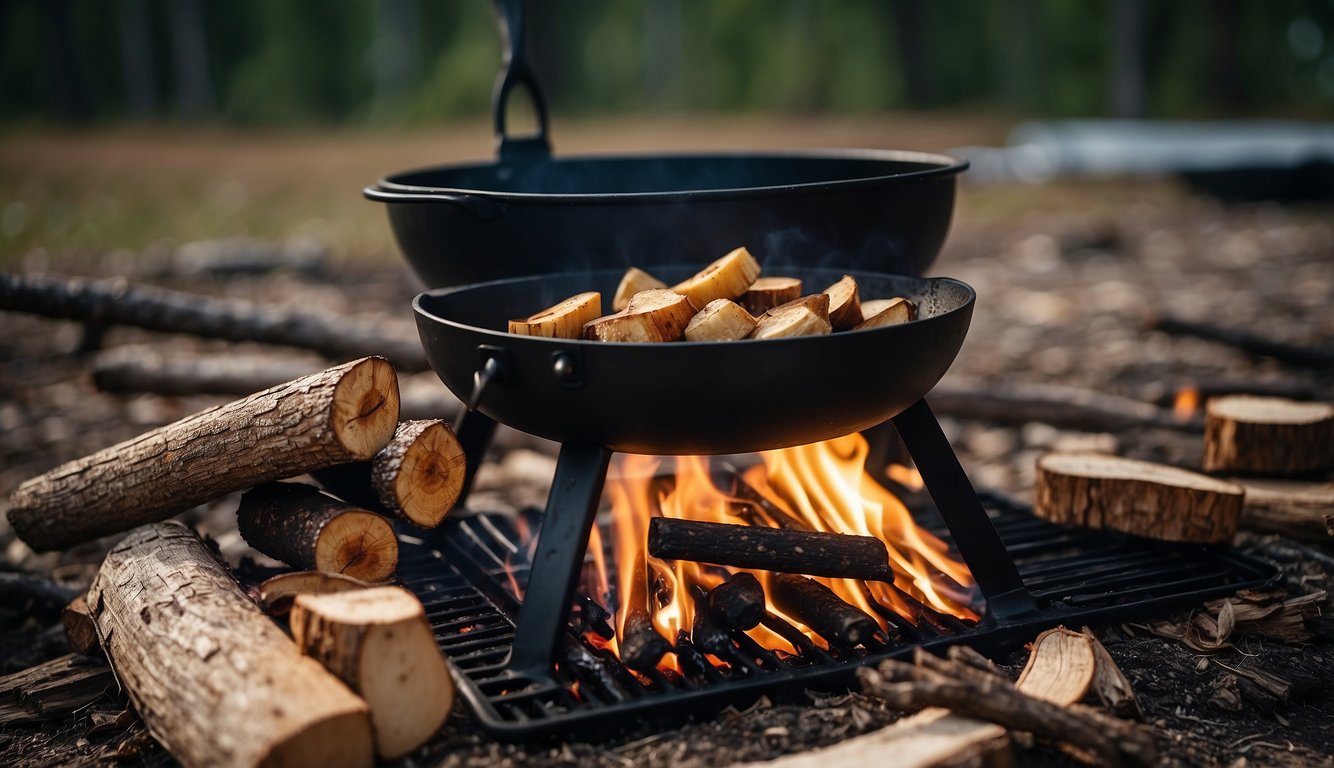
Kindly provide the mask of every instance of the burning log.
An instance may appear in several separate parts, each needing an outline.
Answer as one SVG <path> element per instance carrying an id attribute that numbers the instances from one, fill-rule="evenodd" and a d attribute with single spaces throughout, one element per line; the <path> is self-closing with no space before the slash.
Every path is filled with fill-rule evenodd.
<path id="1" fill-rule="evenodd" d="M 61 621 L 71 651 L 79 654 L 88 655 L 93 653 L 98 649 L 97 630 L 85 595 L 79 595 L 72 600 L 61 613 Z"/>
<path id="2" fill-rule="evenodd" d="M 553 306 L 521 319 L 510 320 L 508 324 L 508 332 L 512 334 L 552 338 L 580 339 L 585 324 L 597 318 L 601 313 L 601 295 L 596 291 L 581 293 L 564 300 Z"/>
<path id="3" fill-rule="evenodd" d="M 830 297 L 829 317 L 834 331 L 841 331 L 850 329 L 860 324 L 864 319 L 857 283 L 851 275 L 845 275 L 838 281 L 823 291 Z"/>
<path id="4" fill-rule="evenodd" d="M 1290 475 L 1334 467 L 1334 406 L 1325 403 L 1301 402 L 1278 398 L 1231 396 L 1211 399 L 1206 407 L 1204 470 L 1212 472 L 1234 472 L 1248 474 Z"/>
<path id="5" fill-rule="evenodd" d="M 775 614 L 766 611 L 761 623 L 766 628 L 778 635 L 792 645 L 800 655 L 809 658 L 827 657 L 823 650 L 816 646 L 806 635 L 791 624 Z"/>
<path id="6" fill-rule="evenodd" d="M 690 641 L 690 635 L 684 628 L 678 631 L 677 641 L 674 650 L 683 671 L 688 675 L 696 677 L 710 677 L 712 673 L 716 674 L 712 665 L 700 650 Z"/>
<path id="7" fill-rule="evenodd" d="M 876 622 L 868 615 L 844 601 L 826 586 L 809 578 L 793 574 L 775 573 L 770 581 L 770 597 L 778 609 L 809 627 L 833 644 L 853 646 L 869 641 L 878 629 Z"/>
<path id="8" fill-rule="evenodd" d="M 714 622 L 726 628 L 741 630 L 748 630 L 758 625 L 765 615 L 765 596 L 762 585 L 752 574 L 742 572 L 733 575 L 727 580 L 713 588 L 709 593 L 707 610 Z"/>
<path id="9" fill-rule="evenodd" d="M 704 651 L 717 656 L 725 656 L 733 650 L 733 643 L 726 631 L 715 622 L 708 609 L 708 595 L 701 587 L 695 586 L 691 591 L 691 596 L 695 603 L 695 608 L 691 634 L 693 644 Z"/>
<path id="10" fill-rule="evenodd" d="M 731 487 L 731 494 L 758 507 L 769 520 L 766 524 L 781 528 L 805 531 L 813 530 L 809 524 L 780 507 L 745 480 L 742 471 L 729 464 L 723 463 L 722 469 Z"/>
<path id="11" fill-rule="evenodd" d="M 186 766 L 331 765 L 368 766 L 372 763 L 372 738 L 367 706 L 313 660 L 302 657 L 290 639 L 249 600 L 193 531 L 177 523 L 161 523 L 137 529 L 111 550 L 90 587 L 88 598 L 103 646 L 119 680 L 152 735 Z"/>
<path id="12" fill-rule="evenodd" d="M 1334 483 L 1326 483 L 1230 478 L 1245 489 L 1245 502 L 1240 525 L 1248 529 L 1278 533 L 1297 539 L 1316 542 L 1328 542 L 1331 535 L 1329 522 L 1334 511 Z"/>
<path id="13" fill-rule="evenodd" d="M 833 331 L 829 319 L 829 295 L 821 293 L 803 297 L 776 307 L 764 313 L 759 319 L 751 338 L 760 339 L 783 338 L 802 336 L 828 334 Z"/>
<path id="14" fill-rule="evenodd" d="M 802 281 L 796 278 L 775 276 L 757 278 L 740 298 L 738 303 L 753 315 L 758 315 L 783 304 L 799 299 L 802 295 Z"/>
<path id="15" fill-rule="evenodd" d="M 852 329 L 856 330 L 862 330 L 906 323 L 914 319 L 916 315 L 916 307 L 911 301 L 901 297 L 896 297 L 892 299 L 870 301 L 863 303 L 861 308 L 865 319 Z"/>
<path id="16" fill-rule="evenodd" d="M 461 497 L 466 473 L 466 457 L 459 441 L 448 424 L 438 420 L 420 420 L 400 423 L 393 438 L 369 461 L 331 467 L 311 473 L 323 487 L 348 502 L 386 513 L 424 529 L 436 528 Z"/>
<path id="17" fill-rule="evenodd" d="M 655 557 L 671 560 L 682 560 L 758 570 L 838 578 L 892 581 L 894 577 L 888 563 L 888 549 L 880 539 L 873 537 L 792 529 L 768 528 L 666 518 L 652 518 L 649 523 L 648 550 Z"/>
<path id="18" fill-rule="evenodd" d="M 648 591 L 649 574 L 646 559 L 641 552 L 630 566 L 632 575 L 628 592 L 621 601 L 619 611 L 623 612 L 619 642 L 620 656 L 625 665 L 631 669 L 644 672 L 654 669 L 659 661 L 671 648 L 669 642 L 654 629 Z"/>
<path id="19" fill-rule="evenodd" d="M 430 368 L 417 335 L 411 327 L 396 327 L 383 318 L 352 319 L 338 314 L 301 309 L 259 305 L 245 301 L 219 299 L 129 283 L 121 279 L 97 280 L 68 277 L 0 274 L 0 310 L 19 311 L 42 316 L 80 321 L 95 329 L 122 324 L 165 333 L 182 333 L 231 341 L 251 341 L 312 350 L 338 360 L 381 354 L 403 371 L 422 371 Z"/>
<path id="20" fill-rule="evenodd" d="M 1269 357 L 1293 366 L 1320 369 L 1334 365 L 1334 348 L 1306 347 L 1277 341 L 1244 331 L 1160 315 L 1149 324 L 1149 329 L 1173 335 L 1188 336 L 1219 343 L 1236 348 L 1251 355 Z"/>
<path id="21" fill-rule="evenodd" d="M 694 315 L 685 329 L 684 334 L 687 341 L 728 341 L 746 338 L 756 329 L 757 321 L 746 309 L 729 299 L 715 299 Z"/>
<path id="22" fill-rule="evenodd" d="M 388 760 L 402 757 L 429 740 L 443 724 L 453 704 L 454 692 L 451 676 L 428 623 L 423 606 L 412 593 L 400 587 L 379 587 L 322 595 L 298 595 L 290 613 L 293 639 L 304 654 L 316 659 L 366 701 L 369 708 L 377 755 Z"/>
<path id="23" fill-rule="evenodd" d="M 615 701 L 623 701 L 628 697 L 625 688 L 604 662 L 595 655 L 579 641 L 567 636 L 562 641 L 562 665 L 578 680 L 592 681 L 598 685 L 606 695 Z"/>
<path id="24" fill-rule="evenodd" d="M 632 267 L 627 270 L 619 284 L 613 298 L 612 306 L 613 312 L 619 312 L 625 309 L 634 295 L 643 291 L 653 289 L 662 289 L 667 287 L 665 283 L 644 271 L 637 268 Z"/>
<path id="25" fill-rule="evenodd" d="M 341 574 L 318 571 L 298 571 L 278 575 L 265 580 L 258 588 L 258 603 L 265 612 L 272 616 L 283 617 L 288 614 L 296 597 L 302 594 L 328 594 L 369 588 L 377 585 Z"/>
<path id="26" fill-rule="evenodd" d="M 745 247 L 739 247 L 709 265 L 692 277 L 672 287 L 672 291 L 687 296 L 695 307 L 703 307 L 715 299 L 734 299 L 743 294 L 759 276 L 761 270 L 759 264 Z"/>
<path id="27" fill-rule="evenodd" d="M 297 483 L 269 483 L 252 489 L 243 495 L 237 512 L 238 528 L 246 542 L 262 553 L 298 568 L 342 574 L 366 581 L 380 581 L 388 578 L 396 568 L 398 556 L 397 540 L 391 525 L 379 515 L 334 499 L 309 486 Z"/>
<path id="28" fill-rule="evenodd" d="M 592 320 L 582 328 L 583 338 L 607 342 L 645 342 L 652 343 L 677 341 L 683 338 L 685 330 L 696 313 L 695 307 L 687 297 L 665 289 L 652 289 L 633 295 L 624 311 Z"/>
<path id="29" fill-rule="evenodd" d="M 17 535 L 36 550 L 60 549 L 167 517 L 235 490 L 337 464 L 368 459 L 388 442 L 398 421 L 398 394 L 394 370 L 383 358 L 367 358 L 335 367 L 200 413 L 62 466 L 25 482 L 12 494 L 9 520 Z"/>
<path id="30" fill-rule="evenodd" d="M 1215 543 L 1229 540 L 1237 531 L 1245 491 L 1239 486 L 1199 474 L 1162 465 L 1097 454 L 1048 454 L 1037 461 L 1034 514 L 1057 523 L 1112 529 L 1165 540 Z"/>

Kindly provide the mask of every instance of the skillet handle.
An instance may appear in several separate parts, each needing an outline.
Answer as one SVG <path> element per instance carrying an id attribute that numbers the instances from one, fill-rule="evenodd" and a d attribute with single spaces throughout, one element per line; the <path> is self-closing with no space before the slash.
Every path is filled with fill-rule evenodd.
<path id="1" fill-rule="evenodd" d="M 502 42 L 502 69 L 493 88 L 492 104 L 497 150 L 502 161 L 513 159 L 519 162 L 535 162 L 549 159 L 551 151 L 548 135 L 548 114 L 544 96 L 528 58 L 525 46 L 525 21 L 522 0 L 491 0 L 498 20 Z M 509 97 L 516 85 L 525 86 L 532 100 L 538 123 L 537 135 L 515 139 L 506 130 L 506 109 Z"/>

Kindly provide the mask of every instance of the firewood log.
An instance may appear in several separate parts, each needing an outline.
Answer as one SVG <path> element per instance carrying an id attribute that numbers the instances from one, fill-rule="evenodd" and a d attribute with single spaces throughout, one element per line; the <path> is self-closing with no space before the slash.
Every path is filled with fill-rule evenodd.
<path id="1" fill-rule="evenodd" d="M 553 306 L 526 317 L 508 321 L 508 332 L 513 334 L 539 337 L 575 339 L 580 338 L 584 325 L 601 314 L 601 295 L 596 292 L 584 292 L 566 299 Z"/>
<path id="2" fill-rule="evenodd" d="M 717 299 L 710 302 L 691 319 L 684 332 L 687 341 L 728 341 L 746 338 L 754 331 L 757 321 L 745 308 L 728 299 Z"/>
<path id="3" fill-rule="evenodd" d="M 257 590 L 258 605 L 269 615 L 282 618 L 288 614 L 296 597 L 302 594 L 328 594 L 370 588 L 378 585 L 342 574 L 311 570 L 290 572 L 271 577 L 260 584 Z"/>
<path id="4" fill-rule="evenodd" d="M 391 439 L 398 420 L 398 384 L 393 368 L 383 358 L 364 358 L 323 371 L 194 415 L 57 468 L 22 484 L 10 498 L 9 520 L 17 535 L 36 550 L 60 549 L 168 517 L 203 502 L 260 483 L 297 475 L 319 468 L 370 458 Z"/>
<path id="5" fill-rule="evenodd" d="M 916 315 L 915 305 L 909 300 L 899 297 L 895 299 L 870 301 L 862 303 L 862 311 L 865 319 L 860 323 L 854 326 L 854 330 L 863 330 L 905 323 L 914 319 Z"/>
<path id="6" fill-rule="evenodd" d="M 87 655 L 95 653 L 98 649 L 97 631 L 85 595 L 79 595 L 65 607 L 61 615 L 61 620 L 71 652 Z"/>
<path id="7" fill-rule="evenodd" d="M 809 627 L 832 644 L 853 646 L 864 643 L 872 638 L 878 627 L 874 619 L 855 607 L 845 602 L 826 586 L 812 579 L 793 574 L 775 573 L 770 580 L 770 598 L 779 610 Z"/>
<path id="8" fill-rule="evenodd" d="M 692 277 L 672 287 L 674 292 L 687 296 L 695 307 L 703 307 L 713 300 L 721 298 L 734 299 L 742 295 L 759 276 L 761 270 L 758 263 L 745 247 L 739 247 L 712 263 Z"/>
<path id="9" fill-rule="evenodd" d="M 686 328 L 696 313 L 695 307 L 687 297 L 666 289 L 652 289 L 638 293 L 632 297 L 626 309 L 618 313 L 593 320 L 584 326 L 583 335 L 586 339 L 610 342 L 668 342 L 682 339 Z"/>
<path id="10" fill-rule="evenodd" d="M 858 286 L 854 278 L 849 275 L 845 275 L 837 282 L 825 289 L 824 293 L 830 296 L 830 306 L 829 311 L 830 321 L 834 331 L 842 331 L 855 327 L 863 321 L 864 317 Z"/>
<path id="11" fill-rule="evenodd" d="M 366 581 L 381 581 L 392 575 L 397 564 L 398 552 L 397 540 L 392 527 L 383 517 L 329 497 L 313 487 L 298 483 L 269 483 L 250 490 L 243 495 L 237 512 L 238 528 L 245 541 L 258 551 L 297 568 L 342 574 Z"/>
<path id="12" fill-rule="evenodd" d="M 885 543 L 876 537 L 793 529 L 771 528 L 656 517 L 649 521 L 648 550 L 650 555 L 667 560 L 683 560 L 758 570 L 827 577 L 893 581 L 893 573 L 888 563 L 888 552 Z"/>
<path id="13" fill-rule="evenodd" d="M 445 721 L 454 702 L 453 683 L 445 661 L 437 645 L 423 607 L 416 597 L 402 587 L 380 587 L 322 595 L 298 594 L 291 610 L 290 622 L 294 640 L 303 653 L 317 660 L 365 700 L 369 707 L 377 754 L 384 759 L 401 758 L 430 739 Z"/>
<path id="14" fill-rule="evenodd" d="M 802 297 L 802 282 L 799 278 L 774 276 L 757 278 L 737 302 L 753 315 L 761 314 L 775 307 Z"/>
<path id="15" fill-rule="evenodd" d="M 1206 409 L 1204 470 L 1211 472 L 1230 472 L 1250 474 L 1291 475 L 1334 467 L 1334 406 L 1323 403 L 1294 401 L 1281 398 L 1230 396 L 1209 399 Z"/>
<path id="16" fill-rule="evenodd" d="M 1228 541 L 1236 532 L 1243 505 L 1244 490 L 1240 486 L 1172 467 L 1098 454 L 1052 454 L 1038 459 L 1034 511 L 1039 516 L 1056 523 L 1113 529 L 1153 538 L 1214 543 Z"/>
<path id="17" fill-rule="evenodd" d="M 695 604 L 694 616 L 691 631 L 691 639 L 693 644 L 704 651 L 722 657 L 733 649 L 733 643 L 727 632 L 714 621 L 710 614 L 707 593 L 698 586 L 691 590 L 691 596 Z"/>
<path id="18" fill-rule="evenodd" d="M 454 507 L 461 495 L 466 474 L 466 456 L 461 445 L 448 424 L 439 420 L 418 420 L 401 422 L 390 442 L 369 461 L 336 466 L 311 473 L 324 488 L 345 501 L 388 514 L 424 529 L 435 528 Z"/>
<path id="19" fill-rule="evenodd" d="M 648 589 L 649 573 L 645 557 L 641 551 L 630 565 L 632 572 L 629 591 L 621 598 L 617 613 L 620 618 L 619 649 L 621 659 L 628 668 L 640 671 L 652 670 L 671 647 L 669 643 L 654 627 Z"/>
<path id="20" fill-rule="evenodd" d="M 288 636 L 255 606 L 192 530 L 176 523 L 161 523 L 137 529 L 111 550 L 89 589 L 88 599 L 103 646 L 119 680 L 152 735 L 184 766 L 336 765 L 370 766 L 374 757 L 368 707 L 316 661 L 303 657 Z"/>
<path id="21" fill-rule="evenodd" d="M 829 320 L 829 295 L 822 293 L 803 297 L 771 309 L 759 318 L 752 339 L 767 339 L 826 334 L 831 333 L 832 329 Z"/>
<path id="22" fill-rule="evenodd" d="M 632 266 L 627 271 L 620 282 L 614 295 L 612 306 L 613 312 L 619 312 L 625 309 L 634 295 L 644 290 L 667 288 L 666 284 L 646 272 Z"/>
<path id="23" fill-rule="evenodd" d="M 732 629 L 747 630 L 759 625 L 765 614 L 765 596 L 762 585 L 751 573 L 741 572 L 733 575 L 709 591 L 708 611 L 712 619 L 719 625 Z"/>
<path id="24" fill-rule="evenodd" d="M 1240 525 L 1248 529 L 1282 534 L 1300 540 L 1328 543 L 1331 535 L 1326 524 L 1327 518 L 1334 513 L 1334 482 L 1321 483 L 1286 480 L 1266 480 L 1250 478 L 1229 478 L 1245 489 L 1245 502 Z"/>

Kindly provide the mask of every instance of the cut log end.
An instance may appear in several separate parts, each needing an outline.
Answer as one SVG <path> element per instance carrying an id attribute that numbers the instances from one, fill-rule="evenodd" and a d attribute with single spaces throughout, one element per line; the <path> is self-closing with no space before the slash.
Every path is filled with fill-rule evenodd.
<path id="1" fill-rule="evenodd" d="M 361 768 L 369 764 L 365 748 L 372 740 L 366 714 L 360 711 L 332 715 L 321 721 L 307 724 L 281 741 L 273 745 L 268 754 L 262 756 L 258 764 L 262 768 L 282 768 L 288 766 L 331 766 L 341 768 Z"/>
<path id="2" fill-rule="evenodd" d="M 302 594 L 326 594 L 370 588 L 376 585 L 344 575 L 319 571 L 297 571 L 278 575 L 265 580 L 258 588 L 258 599 L 261 609 L 273 616 L 287 616 L 296 597 Z"/>
<path id="3" fill-rule="evenodd" d="M 380 516 L 361 510 L 348 510 L 329 520 L 321 531 L 315 553 L 317 570 L 341 574 L 366 581 L 383 581 L 392 575 L 397 565 L 398 549 L 396 536 L 389 522 Z"/>
<path id="4" fill-rule="evenodd" d="M 1334 406 L 1317 402 L 1303 402 L 1274 397 L 1230 396 L 1210 399 L 1206 408 L 1204 467 L 1206 471 L 1286 475 L 1300 474 L 1334 466 Z"/>
<path id="5" fill-rule="evenodd" d="M 461 495 L 466 474 L 466 457 L 459 441 L 447 424 L 438 420 L 427 424 L 405 449 L 393 485 L 394 509 L 415 525 L 428 529 L 436 527 L 454 507 Z"/>
<path id="6" fill-rule="evenodd" d="M 330 419 L 330 427 L 339 443 L 355 460 L 367 460 L 386 445 L 393 435 L 399 421 L 399 398 L 396 372 L 386 359 L 372 357 L 360 361 L 347 370 L 334 389 Z"/>

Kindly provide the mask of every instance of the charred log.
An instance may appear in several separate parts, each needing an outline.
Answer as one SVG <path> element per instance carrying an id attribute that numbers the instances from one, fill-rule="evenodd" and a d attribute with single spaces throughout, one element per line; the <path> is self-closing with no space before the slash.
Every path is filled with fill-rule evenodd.
<path id="1" fill-rule="evenodd" d="M 621 623 L 619 650 L 622 660 L 626 666 L 637 671 L 648 671 L 655 668 L 660 659 L 671 649 L 669 642 L 658 633 L 653 625 L 648 589 L 649 575 L 646 560 L 641 553 L 630 566 L 633 574 L 629 591 L 621 601 L 620 610 L 625 613 Z"/>
<path id="2" fill-rule="evenodd" d="M 851 646 L 862 644 L 872 639 L 878 627 L 873 619 L 860 610 L 844 601 L 826 586 L 807 577 L 792 574 L 778 573 L 773 575 L 770 584 L 770 597 L 778 609 L 809 627 L 833 644 Z"/>
<path id="3" fill-rule="evenodd" d="M 894 578 L 888 563 L 888 552 L 884 542 L 873 537 L 790 529 L 767 528 L 665 518 L 650 519 L 647 550 L 655 557 L 767 571 L 827 577 L 873 580 L 890 580 Z"/>
<path id="4" fill-rule="evenodd" d="M 733 650 L 733 644 L 730 636 L 709 615 L 707 593 L 701 587 L 695 587 L 690 591 L 695 604 L 694 617 L 691 632 L 691 639 L 694 645 L 706 652 L 718 656 L 725 656 Z"/>
<path id="5" fill-rule="evenodd" d="M 758 625 L 765 615 L 765 596 L 762 585 L 751 573 L 741 572 L 733 575 L 710 591 L 708 599 L 708 612 L 715 623 L 726 628 L 740 630 L 748 630 Z"/>

